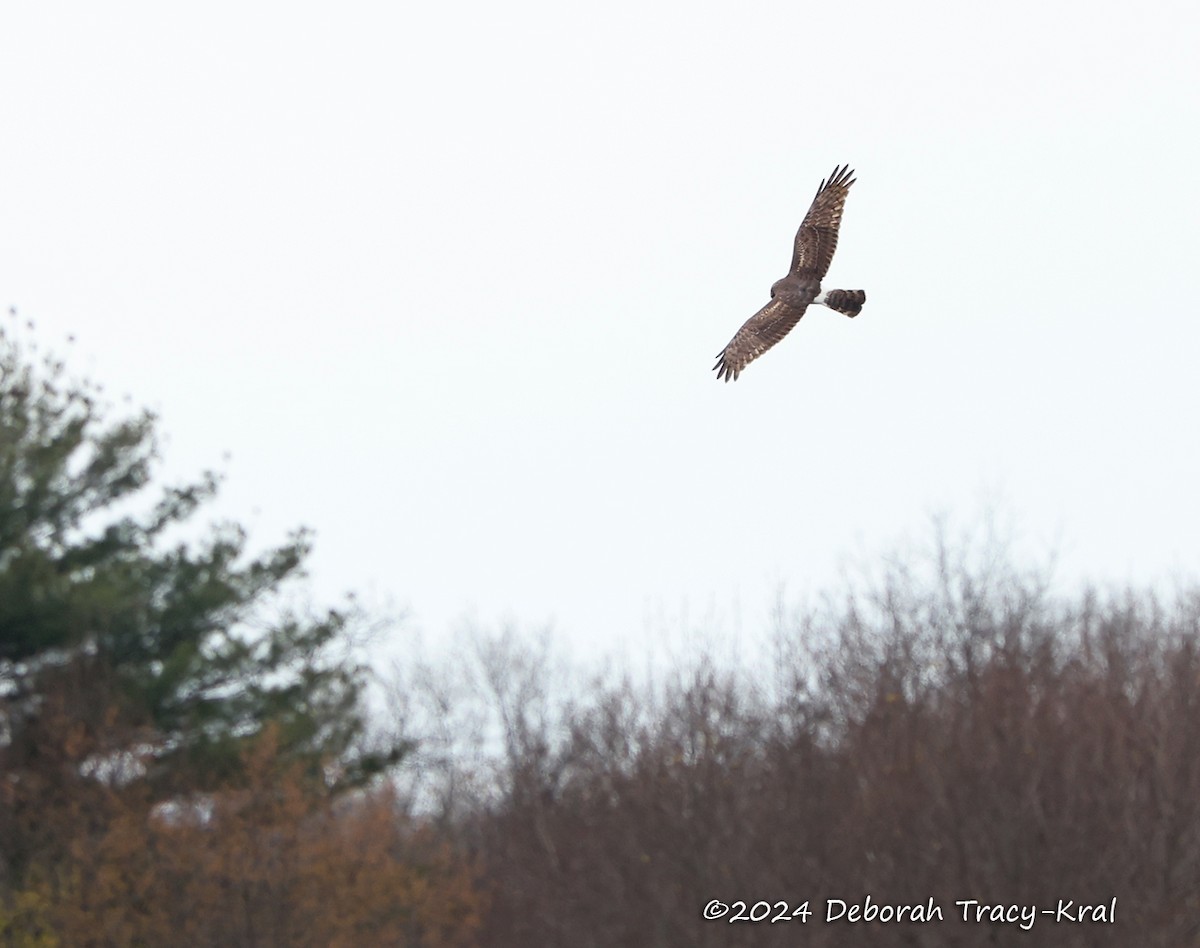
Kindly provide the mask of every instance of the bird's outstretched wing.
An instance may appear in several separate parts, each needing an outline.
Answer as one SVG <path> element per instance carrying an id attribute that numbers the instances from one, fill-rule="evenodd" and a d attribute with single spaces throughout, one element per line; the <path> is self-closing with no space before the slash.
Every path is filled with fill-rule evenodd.
<path id="1" fill-rule="evenodd" d="M 826 275 L 837 245 L 838 232 L 849 188 L 855 181 L 852 170 L 844 165 L 835 169 L 827 181 L 823 180 L 796 235 L 790 271 L 794 276 L 819 282 Z"/>
<path id="2" fill-rule="evenodd" d="M 807 309 L 807 305 L 795 306 L 777 298 L 768 303 L 753 316 L 747 320 L 717 357 L 716 371 L 718 380 L 723 378 L 726 382 L 737 379 L 741 372 L 748 364 L 777 343 L 796 325 Z"/>

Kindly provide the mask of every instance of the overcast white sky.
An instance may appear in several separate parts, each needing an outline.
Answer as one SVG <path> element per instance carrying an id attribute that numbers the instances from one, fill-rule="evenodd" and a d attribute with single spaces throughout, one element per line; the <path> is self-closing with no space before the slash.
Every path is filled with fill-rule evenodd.
<path id="1" fill-rule="evenodd" d="M 351 590 L 409 609 L 399 634 L 442 635 L 465 619 L 552 627 L 563 642 L 633 643 L 686 627 L 735 632 L 765 626 L 779 585 L 798 594 L 825 586 L 843 564 L 925 530 L 931 510 L 969 517 L 999 497 L 1032 548 L 1058 548 L 1063 575 L 1124 582 L 1200 573 L 1200 445 L 1196 427 L 1200 341 L 1200 15 L 1194 2 L 782 2 L 230 3 L 117 2 L 6 3 L 0 11 L 0 301 L 36 321 L 43 344 L 75 334 L 70 366 L 161 412 L 170 481 L 223 465 L 229 476 L 217 513 L 247 522 L 262 543 L 301 523 L 318 531 L 312 583 L 320 599 Z M 787 270 L 793 234 L 820 180 L 842 161 L 858 170 L 827 286 L 866 289 L 869 302 L 855 321 L 818 308 L 733 385 L 714 381 L 714 356 Z"/>

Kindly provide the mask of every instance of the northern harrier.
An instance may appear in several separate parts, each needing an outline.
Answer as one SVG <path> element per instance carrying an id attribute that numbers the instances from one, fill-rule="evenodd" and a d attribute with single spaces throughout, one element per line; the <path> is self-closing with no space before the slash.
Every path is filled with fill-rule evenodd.
<path id="1" fill-rule="evenodd" d="M 830 265 L 837 243 L 839 227 L 848 190 L 855 180 L 847 165 L 836 169 L 827 181 L 823 181 L 797 233 L 789 274 L 775 283 L 771 289 L 771 300 L 742 326 L 717 358 L 717 379 L 736 380 L 747 365 L 777 343 L 796 325 L 810 304 L 821 304 L 852 318 L 861 311 L 867 295 L 861 290 L 832 290 L 822 293 L 820 284 Z"/>

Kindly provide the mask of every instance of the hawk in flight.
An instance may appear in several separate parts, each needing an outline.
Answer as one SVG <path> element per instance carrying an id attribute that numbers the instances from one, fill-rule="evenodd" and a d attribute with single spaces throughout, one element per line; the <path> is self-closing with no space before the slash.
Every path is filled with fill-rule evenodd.
<path id="1" fill-rule="evenodd" d="M 781 340 L 796 325 L 810 304 L 821 304 L 852 318 L 861 311 L 866 298 L 863 290 L 831 290 L 821 293 L 821 283 L 830 265 L 836 247 L 843 210 L 854 172 L 843 166 L 835 169 L 827 181 L 822 182 L 797 234 L 789 274 L 772 285 L 770 301 L 744 324 L 718 356 L 715 368 L 717 379 L 736 380 L 747 365 Z"/>

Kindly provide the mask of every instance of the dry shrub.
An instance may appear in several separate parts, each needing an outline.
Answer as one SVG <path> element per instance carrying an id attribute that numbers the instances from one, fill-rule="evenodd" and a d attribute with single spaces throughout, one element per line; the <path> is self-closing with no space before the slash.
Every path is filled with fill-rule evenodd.
<path id="1" fill-rule="evenodd" d="M 704 656 L 667 686 L 637 687 L 629 679 L 573 692 L 554 714 L 523 715 L 510 702 L 502 719 L 508 735 L 493 794 L 481 797 L 457 830 L 482 853 L 492 901 L 484 926 L 489 946 L 740 945 L 771 943 L 906 945 L 1115 945 L 1176 946 L 1200 943 L 1200 594 L 1182 593 L 1167 607 L 1150 594 L 1053 598 L 1039 579 L 992 560 L 982 566 L 941 553 L 923 576 L 893 567 L 882 580 L 792 624 L 771 654 L 789 656 L 769 671 L 727 668 Z M 985 921 L 963 924 L 956 899 L 1054 909 L 1060 899 L 1106 906 L 1117 897 L 1116 924 L 1070 924 L 1039 916 L 1031 931 Z M 939 904 L 945 919 L 924 924 L 824 924 L 825 899 L 860 903 L 869 894 L 876 904 Z M 817 914 L 806 923 L 740 924 L 701 921 L 701 910 L 709 899 L 808 902 Z"/>

